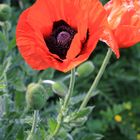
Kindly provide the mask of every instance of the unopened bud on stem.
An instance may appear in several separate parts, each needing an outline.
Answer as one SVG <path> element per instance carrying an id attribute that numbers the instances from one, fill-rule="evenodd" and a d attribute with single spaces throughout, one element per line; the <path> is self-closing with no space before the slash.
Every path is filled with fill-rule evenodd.
<path id="1" fill-rule="evenodd" d="M 61 96 L 65 96 L 68 91 L 68 90 L 65 84 L 61 82 L 55 82 L 52 86 L 52 88 L 53 92 Z"/>
<path id="2" fill-rule="evenodd" d="M 77 70 L 78 75 L 82 77 L 87 77 L 88 76 L 94 71 L 95 67 L 91 61 L 86 61 L 88 62 L 85 62 L 78 67 Z"/>
<path id="3" fill-rule="evenodd" d="M 40 84 L 33 83 L 29 85 L 27 89 L 26 98 L 27 105 L 31 108 L 35 110 L 39 110 L 44 106 L 46 102 L 47 96 L 46 89 L 45 91 L 44 87 Z"/>
<path id="4" fill-rule="evenodd" d="M 5 21 L 9 20 L 9 19 L 11 16 L 11 7 L 9 5 L 5 4 L 0 4 L 0 21 Z"/>

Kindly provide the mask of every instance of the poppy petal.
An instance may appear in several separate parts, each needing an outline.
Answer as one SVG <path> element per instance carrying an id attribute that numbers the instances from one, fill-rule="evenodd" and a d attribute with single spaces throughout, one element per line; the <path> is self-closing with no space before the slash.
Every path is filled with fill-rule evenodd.
<path id="1" fill-rule="evenodd" d="M 140 28 L 138 27 L 133 26 L 129 25 L 120 25 L 114 32 L 115 35 L 117 40 L 120 47 L 121 48 L 126 48 L 132 46 L 137 43 L 140 42 Z"/>
<path id="2" fill-rule="evenodd" d="M 79 55 L 70 62 L 67 68 L 67 70 L 69 70 L 74 67 L 75 67 L 81 63 L 87 60 L 92 52 L 95 48 L 96 45 L 98 41 L 99 36 L 98 38 L 99 35 L 96 35 L 96 37 L 93 35 L 92 35 L 89 40 L 87 44 L 81 51 L 80 55 Z"/>
<path id="3" fill-rule="evenodd" d="M 26 17 L 28 21 L 31 25 L 36 26 L 37 29 L 41 29 L 40 30 L 43 34 L 43 35 L 51 33 L 52 27 L 52 18 L 51 14 L 48 9 L 48 5 L 45 2 L 45 0 L 38 0 L 33 4 L 34 5 L 30 7 L 30 10 L 28 14 L 28 17 Z M 44 12 L 45 14 L 45 19 L 44 16 Z"/>
<path id="4" fill-rule="evenodd" d="M 16 39 L 17 45 L 22 55 L 28 64 L 30 64 L 33 68 L 38 70 L 42 69 L 47 68 L 49 67 L 49 63 L 51 63 L 47 60 L 51 59 L 48 57 L 51 57 L 43 39 L 43 37 L 40 31 L 36 29 L 35 31 L 33 28 L 33 24 L 31 27 L 30 25 L 27 21 L 28 14 L 30 11 L 30 9 L 28 9 L 24 11 L 20 17 L 20 19 L 17 26 L 16 35 Z M 44 59 L 44 57 L 47 57 L 47 59 Z"/>
<path id="5" fill-rule="evenodd" d="M 89 30 L 91 30 L 90 33 L 96 32 L 98 30 L 104 26 L 106 26 L 107 22 L 107 15 L 105 10 L 100 2 L 96 0 L 92 0 L 91 4 L 90 5 L 90 9 L 91 9 L 89 13 Z"/>
<path id="6" fill-rule="evenodd" d="M 81 43 L 80 39 L 79 34 L 76 34 L 73 40 L 71 46 L 70 44 L 70 49 L 68 50 L 66 58 L 69 59 L 73 59 L 80 53 L 81 49 L 82 45 L 81 47 Z"/>
<path id="7" fill-rule="evenodd" d="M 119 25 L 131 25 L 133 15 L 135 14 L 135 10 L 133 9 L 129 9 L 131 10 L 127 11 L 123 14 Z"/>
<path id="8" fill-rule="evenodd" d="M 101 40 L 105 42 L 106 39 L 106 42 L 112 49 L 115 54 L 116 54 L 117 58 L 119 57 L 119 53 L 118 46 L 115 40 L 114 39 L 112 32 L 111 34 L 111 29 L 110 31 L 106 18 L 107 20 L 107 15 L 105 11 L 103 10 L 102 9 L 102 5 L 96 1 L 96 2 L 93 3 L 95 7 L 91 9 L 93 10 L 90 12 L 91 24 L 90 22 L 91 26 L 91 34 L 96 31 L 97 28 L 98 30 L 98 32 L 100 27 L 102 33 L 103 31 L 103 34 L 101 36 L 102 39 Z M 96 17 L 95 15 L 94 17 L 94 13 L 96 12 Z M 102 10 L 97 10 L 99 9 L 100 9 Z M 102 17 L 102 19 L 99 18 Z M 96 11 L 98 11 L 97 13 Z M 94 28 L 95 26 L 96 28 Z"/>
<path id="9" fill-rule="evenodd" d="M 120 49 L 121 48 L 126 48 L 134 45 L 139 42 L 140 42 L 140 1 L 138 0 L 112 0 L 105 5 L 105 9 L 107 10 L 108 14 L 108 20 L 110 28 L 113 30 L 113 34 L 117 43 Z M 104 36 L 105 41 L 109 42 L 108 41 L 108 38 L 107 40 Z"/>
<path id="10" fill-rule="evenodd" d="M 100 40 L 104 42 L 109 46 L 110 46 L 110 47 L 117 57 L 118 59 L 120 57 L 119 48 L 119 47 L 113 34 L 112 31 L 107 28 L 105 30 L 104 28 L 103 34 L 101 36 Z"/>

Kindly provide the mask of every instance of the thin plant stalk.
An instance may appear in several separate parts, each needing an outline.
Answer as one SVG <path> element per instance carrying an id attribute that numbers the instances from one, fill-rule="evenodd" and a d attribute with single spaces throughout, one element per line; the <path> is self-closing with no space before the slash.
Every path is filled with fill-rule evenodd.
<path id="1" fill-rule="evenodd" d="M 97 86 L 101 79 L 105 70 L 108 63 L 110 59 L 112 54 L 112 50 L 109 48 L 104 60 L 98 73 L 91 87 L 86 95 L 86 96 L 83 101 L 79 109 L 80 110 L 84 108 L 87 104 L 91 97 L 94 91 L 97 87 Z"/>
<path id="2" fill-rule="evenodd" d="M 27 139 L 28 140 L 33 140 L 33 137 L 36 131 L 36 129 L 38 121 L 39 111 L 38 110 L 34 110 L 33 122 L 32 126 L 31 131 Z"/>
<path id="3" fill-rule="evenodd" d="M 60 129 L 62 121 L 63 121 L 63 115 L 66 110 L 67 110 L 71 96 L 73 92 L 75 81 L 75 68 L 71 70 L 71 75 L 70 84 L 68 92 L 69 93 L 65 96 L 64 103 L 62 106 L 57 118 L 57 120 L 58 122 L 54 132 L 52 136 L 54 138 L 58 133 Z"/>

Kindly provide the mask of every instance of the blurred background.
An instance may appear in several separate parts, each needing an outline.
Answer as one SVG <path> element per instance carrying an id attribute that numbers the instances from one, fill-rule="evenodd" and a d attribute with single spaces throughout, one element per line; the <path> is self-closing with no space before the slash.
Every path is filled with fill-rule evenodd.
<path id="1" fill-rule="evenodd" d="M 140 140 L 140 48 L 140 44 L 136 44 L 136 45 L 130 48 L 120 50 L 121 56 L 119 60 L 116 59 L 115 55 L 113 55 L 111 60 L 98 87 L 96 96 L 92 97 L 88 105 L 95 105 L 95 109 L 93 111 L 89 116 L 88 121 L 81 127 L 79 127 L 78 132 L 71 130 L 74 140 L 121 140 Z M 66 80 L 64 85 L 68 87 L 69 80 L 65 77 L 70 74 L 68 73 L 65 74 L 52 69 L 48 69 L 44 71 L 35 71 L 30 68 L 24 61 L 18 51 L 16 47 L 15 34 L 15 30 L 18 18 L 21 12 L 32 4 L 35 0 L 0 0 L 0 3 L 8 3 L 11 7 L 11 16 L 8 20 L 4 22 L 0 20 L 0 140 L 24 140 L 30 127 L 32 120 L 32 111 L 28 111 L 25 116 L 24 112 L 26 104 L 25 99 L 26 88 L 28 84 L 33 82 L 37 82 L 41 79 L 44 80 L 51 79 L 49 80 L 60 81 Z M 87 92 L 99 69 L 107 51 L 107 47 L 103 42 L 99 42 L 95 50 L 90 57 L 89 60 L 93 62 L 95 69 L 91 75 L 87 77 L 77 77 L 74 95 L 76 98 L 72 102 L 74 106 L 78 108 L 80 102 L 83 98 L 83 95 Z M 44 85 L 48 93 L 49 97 L 44 108 L 41 110 L 40 117 L 41 117 L 40 124 L 40 131 L 42 135 L 47 128 L 47 118 L 52 117 L 56 117 L 57 113 L 57 108 L 60 95 L 63 99 L 63 93 L 62 95 L 52 90 L 51 86 Z M 102 0 L 101 2 L 104 4 L 108 1 Z"/>

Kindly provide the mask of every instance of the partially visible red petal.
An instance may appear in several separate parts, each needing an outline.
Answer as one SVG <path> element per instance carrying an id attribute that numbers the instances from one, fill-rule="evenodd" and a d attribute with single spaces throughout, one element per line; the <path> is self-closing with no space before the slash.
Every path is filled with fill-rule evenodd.
<path id="1" fill-rule="evenodd" d="M 66 70 L 67 71 L 73 68 L 74 67 L 75 67 L 81 63 L 87 60 L 91 54 L 92 52 L 95 48 L 98 41 L 99 35 L 94 34 L 96 35 L 94 36 L 95 35 L 90 36 L 90 38 L 87 44 L 88 45 L 85 45 L 80 54 L 80 55 L 75 58 L 71 61 L 70 62 Z"/>
<path id="2" fill-rule="evenodd" d="M 112 1 L 105 5 L 106 10 L 110 9 L 109 10 L 108 21 L 110 26 L 113 31 L 114 36 L 117 43 L 119 47 L 119 48 L 123 48 L 132 46 L 138 42 L 140 41 L 140 1 L 138 0 L 110 0 Z M 106 38 L 104 37 L 106 36 L 105 33 L 103 37 L 106 42 L 111 42 Z"/>
<path id="3" fill-rule="evenodd" d="M 139 42 L 140 42 L 140 28 L 138 27 L 133 26 L 129 25 L 120 25 L 114 32 L 114 34 L 117 40 L 118 44 L 120 48 L 125 48 L 130 47 L 134 45 Z"/>
<path id="4" fill-rule="evenodd" d="M 133 9 L 131 9 L 127 11 L 122 15 L 121 20 L 119 25 L 131 25 L 132 18 L 135 13 L 135 10 Z"/>
<path id="5" fill-rule="evenodd" d="M 111 0 L 105 4 L 104 7 L 107 12 L 107 15 L 109 15 L 112 9 L 113 5 L 113 1 Z"/>
<path id="6" fill-rule="evenodd" d="M 74 3 L 75 6 L 79 8 L 78 9 L 76 16 L 77 22 L 77 30 L 81 41 L 84 41 L 86 39 L 86 35 L 88 28 L 88 19 L 89 21 L 88 16 L 88 14 L 90 10 L 89 8 L 90 2 L 90 0 L 81 0 L 83 1 L 79 0 L 75 0 Z"/>
<path id="7" fill-rule="evenodd" d="M 72 27 L 76 29 L 78 26 L 77 20 L 78 21 L 76 14 L 77 16 L 78 13 L 78 7 L 74 5 L 74 1 L 72 0 L 73 1 L 69 0 L 62 0 L 62 3 L 64 3 L 64 8 L 63 6 L 64 10 L 65 11 L 63 11 L 65 15 L 65 21 Z M 57 0 L 56 1 L 59 3 L 59 1 Z"/>
<path id="8" fill-rule="evenodd" d="M 101 36 L 100 40 L 104 42 L 110 47 L 117 57 L 118 59 L 120 57 L 119 48 L 118 43 L 117 45 L 116 39 L 112 32 L 112 31 L 107 28 L 105 30 L 104 28 L 103 34 Z"/>
<path id="9" fill-rule="evenodd" d="M 95 48 L 101 34 L 101 32 L 99 31 L 93 34 L 90 34 L 90 36 L 87 43 L 82 49 L 79 57 L 77 58 L 83 58 L 80 56 L 84 56 L 88 58 Z"/>
<path id="10" fill-rule="evenodd" d="M 92 34 L 99 30 L 104 26 L 106 26 L 107 22 L 107 16 L 106 12 L 101 3 L 97 0 L 92 0 L 92 2 L 90 4 L 89 10 L 90 8 L 89 15 L 89 32 Z"/>
<path id="11" fill-rule="evenodd" d="M 38 0 L 33 4 L 34 5 L 30 7 L 30 11 L 29 11 L 27 19 L 26 19 L 31 25 L 36 26 L 36 29 L 39 29 L 43 34 L 43 35 L 47 34 L 51 34 L 50 33 L 52 29 L 52 25 L 53 25 L 51 13 L 50 13 L 47 5 L 45 0 Z M 45 14 L 45 18 L 44 16 Z"/>
<path id="12" fill-rule="evenodd" d="M 69 49 L 66 56 L 66 59 L 68 59 L 72 60 L 73 59 L 80 53 L 82 45 L 80 39 L 79 34 L 76 34 L 74 37 Z"/>
<path id="13" fill-rule="evenodd" d="M 119 54 L 119 50 L 118 46 L 110 29 L 109 28 L 107 21 L 107 15 L 106 11 L 105 11 L 100 3 L 96 1 L 96 2 L 93 3 L 95 7 L 93 8 L 92 9 L 89 16 L 90 17 L 91 27 L 90 33 L 93 34 L 98 30 L 99 33 L 99 30 L 101 35 L 102 31 L 104 33 L 100 36 L 102 39 L 102 41 L 106 42 L 109 46 L 110 47 L 111 47 L 113 52 L 116 54 L 116 55 L 118 59 L 120 55 Z M 107 4 L 109 5 L 105 5 L 109 8 L 107 9 L 110 10 L 112 9 L 111 5 L 113 1 L 111 1 Z M 96 13 L 96 15 L 94 18 L 95 13 L 94 15 L 95 11 Z M 91 5 L 92 7 L 94 6 L 92 5 Z M 94 25 L 93 27 L 91 26 Z M 97 11 L 98 11 L 97 13 L 96 11 Z M 102 17 L 102 21 L 101 19 Z M 101 10 L 98 10 L 99 9 Z"/>
<path id="14" fill-rule="evenodd" d="M 34 30 L 32 25 L 31 27 L 30 25 L 27 21 L 28 14 L 30 11 L 30 9 L 26 9 L 21 15 L 17 26 L 16 33 L 16 40 L 18 48 L 21 53 L 21 54 L 28 64 L 33 68 L 38 70 L 48 68 L 49 66 L 49 59 L 51 59 L 51 55 L 50 57 L 48 49 L 46 46 L 43 37 L 41 33 L 38 29 Z"/>
<path id="15" fill-rule="evenodd" d="M 136 27 L 140 26 L 140 15 L 133 15 L 132 19 L 131 20 L 131 25 L 136 26 L 138 26 Z"/>
<path id="16" fill-rule="evenodd" d="M 77 22 L 76 17 L 77 11 L 77 7 L 74 7 L 74 5 L 72 1 L 68 0 L 51 0 L 48 2 L 45 1 L 47 0 L 39 0 L 34 3 L 36 4 L 32 4 L 34 5 L 30 7 L 30 14 L 29 12 L 28 18 L 29 22 L 33 25 L 35 25 L 41 29 L 42 33 L 46 35 L 50 33 L 52 29 L 53 22 L 58 21 L 63 19 L 65 21 L 70 25 L 75 28 L 77 27 Z"/>

